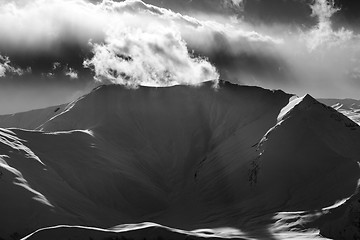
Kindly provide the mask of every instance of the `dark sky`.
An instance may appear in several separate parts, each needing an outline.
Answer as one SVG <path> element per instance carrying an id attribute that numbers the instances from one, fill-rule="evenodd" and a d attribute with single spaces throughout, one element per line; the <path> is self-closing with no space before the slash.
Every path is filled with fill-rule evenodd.
<path id="1" fill-rule="evenodd" d="M 354 0 L 336 0 L 335 2 L 337 6 L 341 8 L 341 10 L 335 14 L 334 14 L 333 18 L 334 22 L 334 27 L 338 28 L 345 27 L 350 28 L 358 32 L 360 31 L 360 1 Z"/>
<path id="2" fill-rule="evenodd" d="M 125 79 L 135 79 L 137 84 L 151 75 L 164 79 L 165 73 L 182 78 L 183 82 L 193 84 L 215 74 L 214 68 L 220 74 L 220 78 L 234 82 L 273 88 L 279 88 L 299 94 L 308 93 L 321 97 L 345 97 L 360 98 L 357 93 L 360 89 L 360 49 L 359 38 L 360 14 L 360 1 L 336 0 L 334 7 L 340 7 L 339 11 L 326 15 L 329 4 L 326 0 L 179 0 L 148 0 L 133 2 L 114 1 L 108 0 L 106 4 L 101 1 L 71 0 L 67 1 L 53 0 L 46 1 L 0 0 L 0 91 L 1 95 L 0 114 L 25 110 L 71 101 L 97 84 L 112 82 L 124 83 Z M 319 4 L 320 10 L 314 12 L 312 5 Z M 193 74 L 194 81 L 189 80 L 185 73 Z M 148 73 L 152 68 L 160 68 L 158 72 Z M 84 63 L 86 59 L 91 60 L 86 67 Z M 13 103 L 10 107 L 5 98 Z"/>
<path id="3" fill-rule="evenodd" d="M 303 27 L 313 27 L 316 23 L 316 19 L 313 17 L 311 17 L 311 9 L 309 6 L 310 0 L 247 0 L 244 4 L 244 11 L 240 15 L 244 16 L 245 20 L 257 24 L 286 24 Z"/>

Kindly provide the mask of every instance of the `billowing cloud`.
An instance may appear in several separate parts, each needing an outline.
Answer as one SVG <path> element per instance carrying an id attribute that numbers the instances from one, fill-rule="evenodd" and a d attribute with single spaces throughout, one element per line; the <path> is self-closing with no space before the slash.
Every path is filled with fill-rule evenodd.
<path id="1" fill-rule="evenodd" d="M 93 44 L 94 57 L 85 61 L 84 66 L 94 68 L 96 79 L 99 81 L 108 81 L 133 87 L 140 85 L 151 85 L 164 86 L 176 84 L 198 84 L 207 80 L 217 80 L 219 76 L 214 66 L 204 59 L 190 56 L 187 49 L 186 44 L 178 33 L 165 28 L 154 28 L 144 29 L 124 27 L 118 27 L 109 32 L 104 44 Z"/>

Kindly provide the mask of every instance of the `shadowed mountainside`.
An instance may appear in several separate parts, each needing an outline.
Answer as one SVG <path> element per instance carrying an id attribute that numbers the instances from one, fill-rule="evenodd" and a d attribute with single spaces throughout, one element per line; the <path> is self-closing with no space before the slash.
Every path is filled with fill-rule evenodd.
<path id="1" fill-rule="evenodd" d="M 24 235 L 41 228 L 62 224 L 92 226 L 107 228 L 120 224 L 143 222 L 154 222 L 171 227 L 185 230 L 202 229 L 231 228 L 239 230 L 238 238 L 277 239 L 276 231 L 271 229 L 279 212 L 316 212 L 352 195 L 356 190 L 359 177 L 360 135 L 359 126 L 331 108 L 321 104 L 308 95 L 288 103 L 291 96 L 281 91 L 272 91 L 254 87 L 239 86 L 221 82 L 219 88 L 215 90 L 209 82 L 199 87 L 178 86 L 166 88 L 141 87 L 135 90 L 113 85 L 100 87 L 69 105 L 59 114 L 42 124 L 41 131 L 29 131 L 18 129 L 0 129 L 1 173 L 0 186 L 3 192 L 0 210 L 7 222 L 0 225 L 1 236 L 9 236 L 14 232 Z"/>

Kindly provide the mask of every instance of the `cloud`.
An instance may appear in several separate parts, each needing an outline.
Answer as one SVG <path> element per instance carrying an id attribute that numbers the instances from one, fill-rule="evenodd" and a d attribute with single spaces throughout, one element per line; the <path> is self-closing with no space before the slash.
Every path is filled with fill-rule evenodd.
<path id="1" fill-rule="evenodd" d="M 50 71 L 45 74 L 43 73 L 42 75 L 48 78 L 52 78 L 53 79 L 58 76 L 66 76 L 70 78 L 71 79 L 77 79 L 79 78 L 78 71 L 71 67 L 70 68 L 68 64 L 62 64 L 59 62 L 54 62 L 52 65 L 51 71 Z"/>
<path id="2" fill-rule="evenodd" d="M 310 93 L 318 97 L 353 97 L 357 98 L 360 85 L 356 72 L 358 62 L 360 58 L 360 36 L 345 28 L 334 29 L 332 25 L 332 15 L 341 10 L 336 8 L 333 2 L 328 2 L 324 0 L 316 0 L 311 6 L 312 12 L 312 16 L 317 19 L 317 24 L 308 30 L 289 31 L 282 34 L 283 41 L 281 45 L 275 46 L 276 50 L 272 52 L 285 61 L 288 74 L 293 84 L 288 85 L 274 84 L 274 86 L 300 94 Z"/>
<path id="3" fill-rule="evenodd" d="M 215 6 L 244 8 L 244 13 L 251 7 L 259 7 L 259 13 L 268 9 L 274 1 L 185 1 L 166 1 L 167 6 L 197 6 L 181 13 L 137 0 L 118 1 L 106 0 L 94 3 L 84 0 L 64 0 L 0 1 L 0 52 L 9 57 L 14 65 L 24 69 L 31 67 L 35 79 L 47 80 L 46 73 L 52 73 L 51 79 L 69 80 L 76 73 L 80 81 L 68 81 L 73 83 L 92 78 L 92 73 L 97 81 L 114 82 L 131 86 L 141 84 L 195 84 L 218 77 L 235 82 L 273 88 L 282 88 L 288 91 L 321 94 L 338 94 L 354 96 L 359 87 L 357 70 L 360 57 L 359 36 L 345 28 L 333 28 L 332 16 L 340 11 L 332 4 L 324 0 L 316 0 L 313 4 L 307 5 L 305 0 L 283 1 L 271 7 L 271 13 L 281 15 L 287 3 L 291 6 L 282 21 L 264 21 L 256 24 L 246 18 L 239 18 L 219 16 L 218 12 L 210 10 Z M 310 27 L 292 26 L 285 24 L 299 5 L 304 8 L 298 18 L 310 18 L 313 22 Z M 201 17 L 198 12 L 202 5 L 207 10 L 202 12 Z M 58 62 L 63 67 L 54 69 L 54 62 Z M 44 77 L 36 78 L 37 74 Z"/>
<path id="4" fill-rule="evenodd" d="M 116 53 L 121 49 L 114 49 L 115 43 L 120 43 L 124 39 L 114 39 L 114 36 L 121 38 L 126 37 L 130 44 L 133 39 L 124 31 L 120 34 L 114 34 L 113 25 L 118 29 L 127 27 L 132 30 L 131 34 L 137 33 L 137 38 L 145 41 L 131 44 L 130 52 L 134 55 L 134 63 L 138 63 L 137 68 L 127 74 L 134 74 L 130 78 L 134 85 L 145 81 L 145 76 L 152 82 L 156 76 L 163 78 L 157 83 L 165 82 L 165 72 L 168 72 L 169 81 L 185 83 L 204 81 L 219 78 L 215 68 L 204 58 L 190 56 L 186 44 L 181 37 L 178 26 L 188 26 L 195 29 L 201 25 L 196 19 L 186 16 L 136 0 L 132 0 L 121 2 L 106 0 L 98 4 L 94 4 L 81 0 L 71 0 L 63 1 L 51 0 L 47 1 L 39 0 L 21 4 L 13 2 L 3 4 L 0 13 L 0 17 L 3 23 L 0 27 L 0 49 L 6 51 L 16 59 L 23 61 L 22 55 L 29 55 L 28 64 L 34 64 L 33 57 L 37 62 L 37 66 L 32 66 L 35 70 L 40 69 L 42 76 L 50 76 L 42 73 L 50 73 L 53 78 L 58 66 L 68 64 L 69 59 L 65 56 L 67 46 L 79 46 L 77 56 L 81 53 L 84 58 L 89 56 L 89 52 L 82 52 L 83 49 L 89 49 L 88 41 L 92 40 L 94 57 L 86 63 L 96 71 L 96 79 L 99 80 L 111 75 L 99 75 L 99 64 L 102 48 L 108 48 Z M 147 42 L 146 39 L 150 34 L 148 29 L 150 25 L 160 29 L 170 26 L 169 22 L 176 27 L 170 32 L 155 31 L 150 37 L 158 42 Z M 67 71 L 65 75 L 72 77 L 76 77 L 74 67 L 72 71 Z M 164 53 L 157 52 L 155 56 L 151 56 L 151 50 L 155 53 L 154 46 Z M 138 48 L 149 51 L 139 53 Z M 194 74 L 191 80 L 186 74 Z M 57 65 L 54 65 L 48 61 L 56 61 Z M 175 51 L 166 55 L 165 51 Z M 115 67 L 108 64 L 108 68 Z M 124 81 L 115 81 L 120 84 Z"/>
<path id="5" fill-rule="evenodd" d="M 331 18 L 336 12 L 340 11 L 340 9 L 335 7 L 334 1 L 320 0 L 315 0 L 314 4 L 310 5 L 312 10 L 312 16 L 313 16 L 318 18 L 318 24 L 312 29 L 306 33 L 306 39 L 309 49 L 312 50 L 320 46 L 328 45 L 339 45 L 349 40 L 353 37 L 353 32 L 349 30 L 342 28 L 338 30 L 334 31 L 332 27 L 332 23 Z"/>
<path id="6" fill-rule="evenodd" d="M 190 0 L 186 1 L 172 0 L 165 0 L 167 1 L 159 0 L 144 0 L 144 2 L 166 9 L 170 9 L 174 12 L 178 12 L 183 15 L 187 15 L 199 17 L 199 15 L 205 14 L 206 15 L 221 16 L 229 19 L 229 16 L 235 16 L 241 12 L 243 4 L 241 2 L 243 1 L 233 0 L 235 1 L 229 0 Z"/>
<path id="7" fill-rule="evenodd" d="M 71 78 L 69 79 L 78 79 L 78 72 L 72 68 L 70 67 L 71 68 L 67 68 L 65 72 L 65 75 L 69 77 Z"/>
<path id="8" fill-rule="evenodd" d="M 130 0 L 119 2 L 108 0 L 95 4 L 82 0 L 68 0 L 64 1 L 52 0 L 38 0 L 21 4 L 12 2 L 3 5 L 0 15 L 3 23 L 0 27 L 1 36 L 0 49 L 7 50 L 9 55 L 13 54 L 18 61 L 24 61 L 23 54 L 29 56 L 28 62 L 35 72 L 47 73 L 54 71 L 53 61 L 63 65 L 77 66 L 76 70 L 82 73 L 78 62 L 71 63 L 77 54 L 88 59 L 86 66 L 91 66 L 95 71 L 97 80 L 103 80 L 106 75 L 112 82 L 114 77 L 104 74 L 100 77 L 100 61 L 105 49 L 117 53 L 119 49 L 114 48 L 115 42 L 119 43 L 126 37 L 127 41 L 136 40 L 130 38 L 129 34 L 137 34 L 137 38 L 144 41 L 128 45 L 135 49 L 128 50 L 136 56 L 135 62 L 141 59 L 153 68 L 158 67 L 158 71 L 150 70 L 141 64 L 137 64 L 138 71 L 132 70 L 132 81 L 144 80 L 145 75 L 152 82 L 156 76 L 162 78 L 160 82 L 166 82 L 164 72 L 171 71 L 172 81 L 190 84 L 217 78 L 218 76 L 216 69 L 204 58 L 200 56 L 190 56 L 189 52 L 201 48 L 197 53 L 206 53 L 205 48 L 209 49 L 217 46 L 216 40 L 220 35 L 233 45 L 234 43 L 259 42 L 273 41 L 273 39 L 255 32 L 239 29 L 212 21 L 201 21 L 193 17 L 176 13 L 170 10 L 147 4 L 139 0 Z M 151 39 L 156 39 L 158 47 L 162 52 L 171 51 L 175 52 L 161 55 L 158 51 L 153 57 L 148 53 L 157 52 L 149 47 L 152 43 L 145 40 L 150 35 L 149 28 L 162 29 L 151 34 Z M 185 76 L 184 69 L 187 74 L 195 74 L 190 82 L 190 76 Z M 93 43 L 90 49 L 88 43 L 90 39 Z M 211 41 L 211 44 L 206 44 L 205 38 Z M 91 52 L 95 54 L 93 58 L 89 56 Z M 151 71 L 156 72 L 156 75 L 150 75 Z M 127 34 L 125 29 L 132 29 Z M 175 60 L 182 64 L 175 65 Z M 141 52 L 137 49 L 148 50 Z M 120 30 L 121 34 L 114 34 Z M 112 29 L 115 25 L 117 30 Z M 159 44 L 169 44 L 161 46 Z M 34 62 L 38 64 L 34 67 Z M 24 28 L 25 24 L 28 28 Z M 148 59 L 152 59 L 151 63 Z"/>
<path id="9" fill-rule="evenodd" d="M 6 73 L 9 73 L 17 75 L 22 75 L 24 72 L 24 70 L 15 67 L 11 65 L 11 63 L 9 57 L 0 55 L 0 78 L 6 76 Z M 27 71 L 31 71 L 29 68 Z"/>
<path id="10" fill-rule="evenodd" d="M 61 67 L 61 63 L 57 62 L 54 62 L 52 68 L 52 70 L 56 70 Z"/>
<path id="11" fill-rule="evenodd" d="M 160 61 L 171 64 L 166 67 L 172 69 L 172 75 L 178 79 L 174 82 L 189 83 L 190 76 L 185 77 L 183 72 L 175 73 L 175 71 L 184 71 L 180 67 L 174 68 L 173 59 L 183 55 L 182 63 L 190 63 L 194 65 L 191 71 L 187 71 L 188 74 L 194 74 L 192 82 L 199 83 L 199 76 L 203 76 L 203 81 L 213 78 L 217 75 L 216 70 L 202 58 L 198 58 L 191 57 L 184 53 L 190 50 L 195 50 L 195 54 L 202 56 L 208 56 L 215 65 L 223 63 L 221 61 L 217 62 L 219 53 L 227 59 L 235 58 L 236 61 L 239 58 L 246 62 L 250 62 L 255 64 L 252 69 L 257 68 L 258 64 L 262 64 L 261 61 L 253 61 L 253 51 L 259 51 L 263 48 L 271 48 L 271 44 L 279 44 L 282 40 L 270 36 L 261 34 L 251 29 L 247 29 L 242 26 L 221 23 L 210 20 L 205 21 L 201 20 L 148 4 L 138 0 L 118 2 L 110 1 L 104 1 L 100 6 L 108 12 L 117 14 L 121 21 L 117 21 L 117 31 L 107 31 L 106 36 L 107 48 L 105 52 L 103 45 L 93 44 L 96 49 L 95 54 L 96 61 L 89 65 L 89 61 L 85 62 L 85 66 L 100 66 L 99 61 L 100 56 L 110 52 L 113 57 L 114 48 L 109 39 L 121 41 L 126 37 L 129 42 L 128 46 L 133 46 L 130 34 L 139 35 L 139 32 L 150 39 L 155 39 L 155 36 L 148 37 L 150 31 L 164 39 L 163 44 L 179 42 L 176 46 L 181 46 L 181 51 L 175 52 L 166 45 L 160 46 L 163 52 L 168 52 L 173 54 L 164 55 L 154 54 L 164 59 Z M 160 69 L 156 75 L 150 76 L 140 63 L 135 66 L 142 70 L 141 76 L 145 76 L 153 81 L 156 76 L 160 77 L 162 82 L 166 82 L 160 72 L 164 71 L 161 64 L 151 67 Z M 237 81 L 244 75 L 240 74 L 226 74 L 225 71 L 221 71 L 223 77 L 233 81 Z M 110 79 L 114 80 L 114 77 L 108 74 L 108 71 L 103 71 L 100 78 L 98 70 L 97 75 L 98 80 L 107 75 Z M 233 68 L 247 72 L 248 63 Z M 147 40 L 143 37 L 141 49 L 149 49 Z M 142 57 L 137 53 L 137 59 L 151 59 L 152 53 Z M 125 75 L 127 79 L 132 80 L 142 78 L 138 76 L 131 78 Z M 123 65 L 130 63 L 120 58 Z M 121 29 L 122 34 L 113 34 Z M 164 31 L 164 29 L 171 29 L 171 33 Z M 173 38 L 169 42 L 169 36 L 178 36 Z M 191 65 L 185 64 L 189 70 Z M 94 67 L 95 70 L 104 68 Z M 130 65 L 126 69 L 133 69 Z M 153 29 L 162 29 L 160 32 Z M 147 53 L 150 51 L 142 51 L 142 53 Z M 140 46 L 139 41 L 135 46 Z M 193 70 L 200 68 L 204 70 Z M 225 56 L 228 52 L 230 56 Z M 168 59 L 164 62 L 165 57 Z M 277 61 L 276 57 L 272 58 Z M 116 73 L 119 74 L 118 68 Z"/>
<path id="12" fill-rule="evenodd" d="M 186 44 L 178 33 L 169 29 L 156 27 L 157 28 L 150 27 L 147 29 L 117 27 L 108 33 L 107 37 L 104 44 L 93 44 L 94 57 L 85 61 L 83 66 L 93 68 L 97 81 L 107 81 L 132 87 L 140 85 L 146 85 L 165 86 L 177 84 L 195 85 L 208 80 L 218 80 L 219 76 L 215 67 L 210 64 L 206 59 L 190 56 Z"/>
<path id="13" fill-rule="evenodd" d="M 243 7 L 243 1 L 245 0 L 223 0 L 223 3 L 225 7 L 233 8 L 238 11 L 241 11 Z"/>

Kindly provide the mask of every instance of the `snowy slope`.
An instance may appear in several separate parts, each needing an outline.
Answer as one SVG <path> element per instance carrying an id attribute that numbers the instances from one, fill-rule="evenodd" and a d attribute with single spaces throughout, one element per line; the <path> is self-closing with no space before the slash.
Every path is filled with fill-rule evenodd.
<path id="1" fill-rule="evenodd" d="M 348 117 L 355 122 L 360 125 L 360 100 L 348 99 L 319 99 L 320 102 L 332 107 Z"/>
<path id="2" fill-rule="evenodd" d="M 4 115 L 0 115 L 0 128 L 19 128 L 24 129 L 33 130 L 39 127 L 44 123 L 53 117 L 65 110 L 67 103 L 62 105 L 54 106 L 42 109 L 40 109 L 24 112 L 12 114 Z"/>
<path id="3" fill-rule="evenodd" d="M 254 87 L 237 86 L 222 82 L 219 89 L 213 89 L 210 83 L 197 87 L 178 86 L 167 88 L 141 87 L 135 91 L 119 86 L 102 86 L 75 102 L 64 111 L 44 124 L 41 132 L 13 129 L 0 131 L 0 150 L 2 157 L 0 188 L 7 188 L 2 197 L 7 199 L 0 207 L 0 212 L 7 212 L 5 223 L 0 225 L 0 237 L 6 237 L 16 232 L 21 236 L 41 228 L 57 225 L 73 225 L 92 226 L 105 229 L 120 224 L 147 222 L 155 222 L 165 226 L 187 230 L 228 228 L 236 231 L 223 231 L 228 238 L 236 236 L 247 239 L 289 239 L 294 229 L 280 230 L 275 219 L 282 212 L 314 212 L 332 205 L 339 200 L 349 198 L 355 192 L 360 173 L 358 163 L 360 136 L 359 126 L 334 110 L 319 103 L 309 95 L 288 104 L 290 95 L 280 91 L 272 91 Z M 302 238 L 319 236 L 316 232 L 308 233 L 301 228 Z M 46 229 L 40 233 L 58 236 L 58 230 Z M 40 239 L 36 233 L 31 239 Z"/>
<path id="4" fill-rule="evenodd" d="M 58 226 L 40 229 L 32 234 L 24 238 L 23 240 L 36 240 L 49 239 L 56 240 L 67 239 L 86 240 L 91 239 L 96 240 L 113 239 L 130 240 L 156 239 L 187 240 L 199 240 L 203 239 L 212 240 L 218 240 L 231 237 L 231 231 L 226 236 L 222 235 L 224 231 L 209 230 L 195 231 L 187 231 L 166 227 L 158 224 L 150 223 L 142 223 L 140 224 L 126 224 L 117 226 L 110 229 L 102 229 L 90 227 L 74 226 Z M 243 238 L 234 237 L 240 240 Z M 236 234 L 236 231 L 232 232 Z"/>

